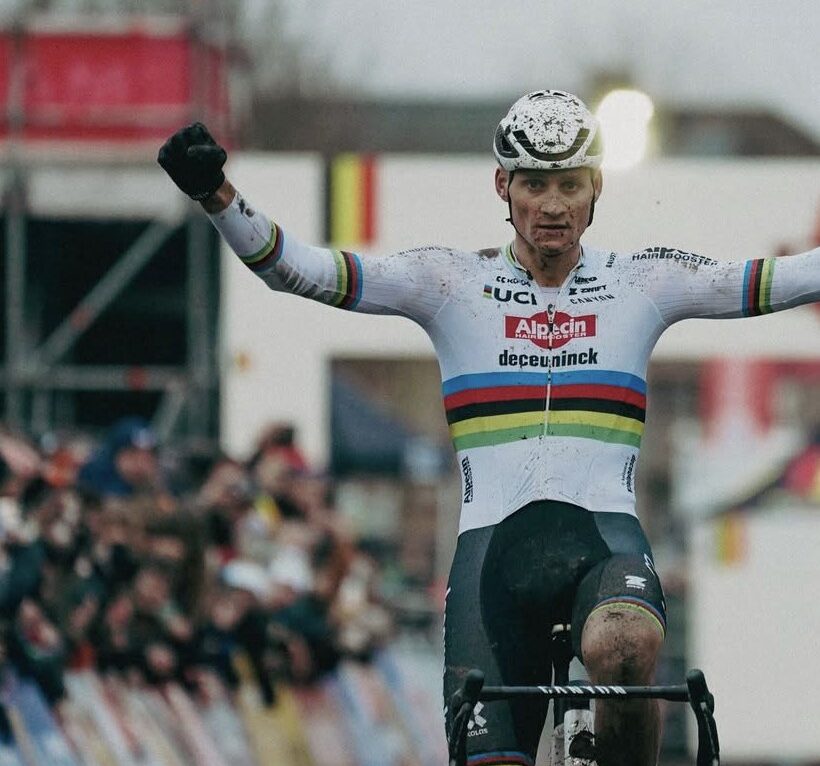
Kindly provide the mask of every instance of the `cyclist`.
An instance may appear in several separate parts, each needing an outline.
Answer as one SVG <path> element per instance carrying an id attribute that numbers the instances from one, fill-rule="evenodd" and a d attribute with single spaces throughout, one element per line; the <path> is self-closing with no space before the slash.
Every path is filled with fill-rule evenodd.
<path id="1" fill-rule="evenodd" d="M 650 549 L 635 514 L 634 473 L 645 417 L 647 363 L 655 342 L 668 326 L 687 317 L 747 317 L 820 300 L 820 248 L 787 258 L 724 262 L 663 246 L 626 254 L 589 248 L 580 244 L 602 190 L 602 151 L 596 119 L 577 97 L 548 89 L 526 95 L 514 103 L 495 131 L 495 190 L 508 209 L 515 239 L 505 246 L 474 252 L 428 246 L 385 256 L 367 256 L 306 245 L 249 205 L 223 176 L 226 155 L 200 123 L 179 130 L 160 150 L 158 161 L 182 190 L 201 202 L 216 228 L 243 262 L 271 287 L 350 310 L 406 316 L 424 327 L 433 342 L 441 368 L 445 409 L 464 482 L 460 528 L 446 598 L 444 698 L 448 700 L 469 668 L 482 667 L 488 684 L 541 684 L 550 669 L 550 627 L 557 622 L 571 622 L 574 648 L 595 683 L 650 684 L 665 631 L 664 599 Z M 491 702 L 475 717 L 468 742 L 469 764 L 533 764 L 547 706 L 529 703 Z M 656 763 L 660 720 L 654 701 L 597 705 L 595 755 L 600 766 Z"/>

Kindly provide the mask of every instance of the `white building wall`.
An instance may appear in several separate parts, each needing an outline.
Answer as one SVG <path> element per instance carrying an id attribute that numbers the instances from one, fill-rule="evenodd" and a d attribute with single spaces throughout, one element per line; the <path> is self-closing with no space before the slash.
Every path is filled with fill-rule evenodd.
<path id="1" fill-rule="evenodd" d="M 816 761 L 820 752 L 820 726 L 816 725 L 820 708 L 820 658 L 817 651 L 817 637 L 820 633 L 820 608 L 817 601 L 820 565 L 816 547 L 820 538 L 820 520 L 815 513 L 780 508 L 766 512 L 745 514 L 737 523 L 741 555 L 732 563 L 723 563 L 720 554 L 719 520 L 700 521 L 690 537 L 690 655 L 703 671 L 715 699 L 722 758 L 745 762 L 804 763 Z"/>
<path id="2" fill-rule="evenodd" d="M 238 454 L 247 454 L 261 428 L 272 420 L 289 420 L 299 427 L 301 441 L 312 460 L 325 461 L 328 454 L 329 360 L 336 356 L 425 356 L 433 353 L 425 334 L 408 320 L 357 316 L 270 291 L 226 252 L 223 276 L 221 351 L 223 362 L 222 417 L 223 447 Z M 679 247 L 721 260 L 768 256 L 780 242 L 795 242 L 798 249 L 805 248 L 820 202 L 820 161 L 693 161 L 662 161 L 627 172 L 606 174 L 594 225 L 585 239 L 591 244 L 626 250 L 657 244 Z M 473 248 L 499 245 L 511 237 L 504 204 L 495 197 L 492 184 L 494 165 L 490 159 L 466 157 L 388 156 L 381 159 L 378 175 L 378 241 L 372 250 L 386 252 L 427 243 Z M 689 359 L 720 355 L 820 358 L 820 335 L 816 310 L 801 308 L 780 315 L 714 323 L 695 319 L 675 326 L 660 340 L 654 358 Z M 241 154 L 232 161 L 228 174 L 249 200 L 303 241 L 321 243 L 323 223 L 323 174 L 319 157 Z"/>

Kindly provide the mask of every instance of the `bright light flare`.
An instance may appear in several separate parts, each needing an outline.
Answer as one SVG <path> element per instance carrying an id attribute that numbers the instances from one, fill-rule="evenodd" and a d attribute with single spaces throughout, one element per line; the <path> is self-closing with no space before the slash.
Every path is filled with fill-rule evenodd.
<path id="1" fill-rule="evenodd" d="M 607 94 L 601 102 L 597 110 L 597 116 L 600 122 L 604 145 L 604 158 L 603 165 L 604 169 L 622 170 L 630 168 L 639 163 L 646 155 L 649 138 L 649 125 L 654 112 L 654 105 L 648 95 L 637 90 L 617 89 Z"/>

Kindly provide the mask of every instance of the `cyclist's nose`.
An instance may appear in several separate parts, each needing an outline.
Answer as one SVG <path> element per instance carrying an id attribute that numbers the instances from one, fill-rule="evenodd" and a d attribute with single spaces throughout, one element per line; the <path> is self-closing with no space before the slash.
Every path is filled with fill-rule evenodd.
<path id="1" fill-rule="evenodd" d="M 540 209 L 542 213 L 551 216 L 558 216 L 564 213 L 567 207 L 565 201 L 561 196 L 561 195 L 554 192 L 547 192 L 541 200 Z"/>

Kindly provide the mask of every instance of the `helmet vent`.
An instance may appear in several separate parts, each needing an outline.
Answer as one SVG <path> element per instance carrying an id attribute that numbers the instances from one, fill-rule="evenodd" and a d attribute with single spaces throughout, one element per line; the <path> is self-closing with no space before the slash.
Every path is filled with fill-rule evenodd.
<path id="1" fill-rule="evenodd" d="M 523 130 L 519 130 L 513 131 L 513 134 L 524 151 L 531 156 L 537 159 L 547 162 L 559 162 L 567 159 L 575 155 L 584 145 L 589 135 L 589 130 L 583 127 L 579 131 L 573 144 L 565 151 L 550 153 L 537 150 Z"/>
<path id="2" fill-rule="evenodd" d="M 499 125 L 496 131 L 495 140 L 495 145 L 497 153 L 501 156 L 507 158 L 517 158 L 519 154 L 504 134 L 503 128 Z"/>

